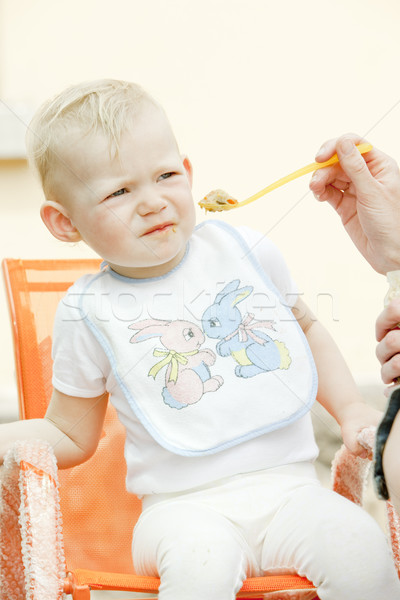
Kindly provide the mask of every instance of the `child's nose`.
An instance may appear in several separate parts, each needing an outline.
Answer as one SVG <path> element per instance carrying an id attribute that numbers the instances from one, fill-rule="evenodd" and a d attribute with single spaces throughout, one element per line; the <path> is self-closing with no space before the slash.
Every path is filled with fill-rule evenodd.
<path id="1" fill-rule="evenodd" d="M 137 205 L 137 211 L 141 216 L 145 216 L 152 213 L 157 213 L 164 209 L 167 205 L 166 199 L 161 196 L 156 190 L 151 190 L 147 189 L 142 193 Z"/>

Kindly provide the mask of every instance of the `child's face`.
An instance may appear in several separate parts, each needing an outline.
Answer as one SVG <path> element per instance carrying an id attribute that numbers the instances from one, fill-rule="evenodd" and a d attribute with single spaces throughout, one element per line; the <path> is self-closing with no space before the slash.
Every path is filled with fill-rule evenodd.
<path id="1" fill-rule="evenodd" d="M 195 225 L 195 212 L 191 189 L 191 166 L 189 161 L 181 157 L 168 121 L 160 109 L 150 106 L 144 108 L 132 124 L 128 126 L 121 137 L 118 155 L 110 159 L 109 142 L 101 132 L 74 141 L 62 155 L 63 165 L 56 168 L 53 188 L 56 199 L 67 212 L 71 222 L 79 233 L 79 237 L 104 258 L 115 271 L 123 275 L 142 278 L 163 275 L 178 264 L 184 255 L 187 243 Z"/>

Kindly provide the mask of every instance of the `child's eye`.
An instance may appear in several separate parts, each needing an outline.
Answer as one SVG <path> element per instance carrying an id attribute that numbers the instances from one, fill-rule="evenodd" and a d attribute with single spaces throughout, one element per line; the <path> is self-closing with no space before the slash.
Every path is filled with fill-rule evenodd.
<path id="1" fill-rule="evenodd" d="M 109 198 L 119 196 L 124 194 L 127 193 L 127 189 L 126 188 L 122 188 L 113 193 L 106 197 Z"/>
<path id="2" fill-rule="evenodd" d="M 163 173 L 159 178 L 159 180 L 164 180 L 170 178 L 175 173 L 171 172 L 165 172 L 167 173 Z"/>

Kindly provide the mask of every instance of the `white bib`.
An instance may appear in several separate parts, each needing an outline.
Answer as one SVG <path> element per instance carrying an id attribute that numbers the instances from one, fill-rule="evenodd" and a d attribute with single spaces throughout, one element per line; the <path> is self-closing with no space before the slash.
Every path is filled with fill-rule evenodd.
<path id="1" fill-rule="evenodd" d="M 136 416 L 155 440 L 165 448 L 180 455 L 191 456 L 214 453 L 289 424 L 307 413 L 315 399 L 317 386 L 316 370 L 306 339 L 292 312 L 286 305 L 240 235 L 227 224 L 207 221 L 196 228 L 182 262 L 165 276 L 148 279 L 133 279 L 121 276 L 107 268 L 91 279 L 80 299 L 81 315 L 105 350 L 117 381 Z"/>

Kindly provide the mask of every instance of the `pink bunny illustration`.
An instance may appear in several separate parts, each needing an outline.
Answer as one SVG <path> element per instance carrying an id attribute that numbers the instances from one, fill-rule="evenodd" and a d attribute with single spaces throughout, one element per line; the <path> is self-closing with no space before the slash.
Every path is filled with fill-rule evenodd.
<path id="1" fill-rule="evenodd" d="M 199 349 L 205 340 L 202 330 L 194 323 L 182 320 L 172 321 L 149 319 L 130 324 L 129 329 L 138 330 L 130 339 L 130 343 L 139 343 L 154 337 L 159 337 L 164 349 L 154 349 L 153 355 L 160 359 L 150 370 L 148 375 L 154 377 L 166 366 L 165 385 L 162 391 L 163 401 L 172 408 L 181 409 L 200 400 L 205 392 L 215 392 L 224 382 L 220 375 L 211 376 L 209 366 L 214 364 L 217 355 L 209 349 Z"/>

